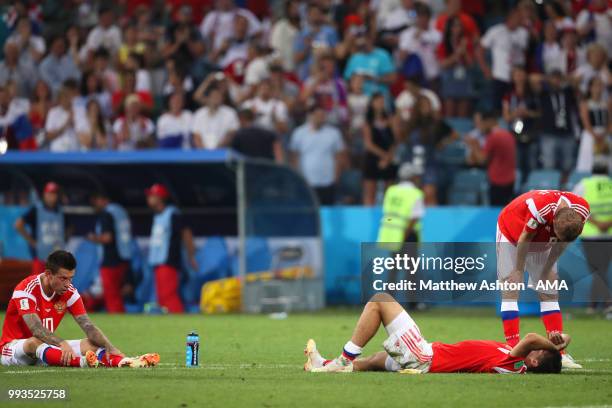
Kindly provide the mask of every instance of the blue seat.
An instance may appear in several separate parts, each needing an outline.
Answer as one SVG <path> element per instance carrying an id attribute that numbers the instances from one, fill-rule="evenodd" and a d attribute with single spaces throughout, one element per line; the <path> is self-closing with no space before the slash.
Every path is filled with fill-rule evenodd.
<path id="1" fill-rule="evenodd" d="M 448 201 L 450 205 L 454 205 L 459 206 L 463 205 L 470 206 L 478 205 L 479 201 L 479 194 L 477 191 L 473 191 L 456 189 L 452 189 L 448 196 Z"/>
<path id="2" fill-rule="evenodd" d="M 446 123 L 461 135 L 464 135 L 470 131 L 475 127 L 473 120 L 470 118 L 452 117 L 450 118 L 445 118 Z"/>
<path id="3" fill-rule="evenodd" d="M 523 192 L 534 190 L 557 189 L 561 188 L 561 173 L 556 170 L 535 170 L 530 173 L 524 186 L 523 187 Z"/>
<path id="4" fill-rule="evenodd" d="M 584 178 L 588 177 L 592 174 L 585 172 L 581 172 L 573 171 L 570 175 L 564 187 L 566 191 L 572 191 L 577 184 Z"/>
<path id="5" fill-rule="evenodd" d="M 437 158 L 440 163 L 450 165 L 454 165 L 459 166 L 465 164 L 467 151 L 465 144 L 461 141 L 454 141 L 448 144 L 444 148 L 437 152 Z"/>

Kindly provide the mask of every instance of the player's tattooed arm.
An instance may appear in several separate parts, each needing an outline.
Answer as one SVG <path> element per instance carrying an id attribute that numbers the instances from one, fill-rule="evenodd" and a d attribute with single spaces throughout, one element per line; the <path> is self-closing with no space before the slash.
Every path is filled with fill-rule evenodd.
<path id="1" fill-rule="evenodd" d="M 54 334 L 43 326 L 42 322 L 37 314 L 33 313 L 23 315 L 23 319 L 26 324 L 31 332 L 33 337 L 36 337 L 44 343 L 60 347 L 62 342 L 64 342 L 64 340 Z"/>
<path id="2" fill-rule="evenodd" d="M 87 314 L 83 314 L 73 317 L 77 323 L 86 335 L 87 338 L 90 342 L 99 347 L 103 347 L 111 354 L 123 354 L 115 347 L 114 347 L 110 341 L 100 329 L 92 322 Z"/>

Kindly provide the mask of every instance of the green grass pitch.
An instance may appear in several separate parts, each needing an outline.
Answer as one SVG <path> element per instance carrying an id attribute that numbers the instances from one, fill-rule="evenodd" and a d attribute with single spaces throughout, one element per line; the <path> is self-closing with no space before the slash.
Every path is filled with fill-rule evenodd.
<path id="1" fill-rule="evenodd" d="M 187 315 L 175 316 L 111 315 L 93 314 L 92 318 L 121 350 L 130 355 L 155 351 L 161 354 L 161 365 L 153 369 L 75 369 L 44 367 L 0 367 L 0 388 L 62 387 L 69 390 L 70 402 L 44 402 L 39 406 L 118 407 L 299 407 L 303 406 L 426 407 L 599 407 L 612 405 L 612 323 L 599 317 L 586 317 L 579 311 L 566 312 L 565 330 L 574 336 L 569 352 L 586 368 L 557 375 L 514 375 L 458 374 L 402 375 L 391 373 L 361 373 L 326 375 L 302 372 L 303 346 L 309 337 L 315 337 L 323 354 L 330 357 L 337 355 L 350 335 L 359 313 L 356 309 L 330 309 L 320 313 L 291 315 L 285 320 L 273 320 L 265 316 L 235 315 L 217 316 Z M 468 339 L 501 339 L 501 323 L 491 309 L 440 309 L 412 314 L 428 341 L 453 342 Z M 193 328 L 201 334 L 201 368 L 184 368 L 185 336 Z M 67 317 L 57 333 L 65 338 L 79 338 L 79 328 Z M 522 332 L 543 331 L 541 322 L 536 318 L 522 318 Z M 385 330 L 381 330 L 365 350 L 366 354 L 380 350 Z M 0 401 L 0 407 L 35 406 L 30 402 L 23 403 Z"/>

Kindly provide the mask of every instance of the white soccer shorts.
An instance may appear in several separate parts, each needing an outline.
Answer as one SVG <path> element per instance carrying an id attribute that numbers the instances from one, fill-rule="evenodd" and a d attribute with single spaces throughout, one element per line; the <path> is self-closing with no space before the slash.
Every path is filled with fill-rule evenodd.
<path id="1" fill-rule="evenodd" d="M 386 371 L 398 371 L 402 369 L 415 369 L 423 373 L 428 373 L 433 355 L 433 351 L 430 343 L 425 340 L 416 324 L 406 311 L 403 311 L 389 324 L 385 328 L 389 336 L 383 344 L 383 348 L 387 351 L 388 355 L 385 364 Z"/>
<path id="2" fill-rule="evenodd" d="M 26 354 L 23 348 L 24 344 L 27 339 L 16 339 L 4 345 L 1 350 L 0 364 L 4 366 L 20 366 L 43 365 L 45 364 L 36 358 L 33 358 Z M 80 346 L 81 340 L 67 340 L 76 356 L 81 356 L 81 351 Z"/>
<path id="3" fill-rule="evenodd" d="M 497 276 L 499 281 L 504 282 L 515 268 L 517 256 L 517 248 L 500 230 L 497 225 L 496 245 L 497 261 Z M 529 276 L 528 287 L 536 290 L 536 285 L 543 275 L 543 269 L 550 253 L 550 248 L 545 250 L 534 252 L 528 252 L 526 259 L 526 269 Z M 545 290 L 543 289 L 538 292 L 546 294 L 553 294 L 558 292 L 551 290 Z M 557 275 L 557 264 L 556 261 L 552 268 L 553 272 Z"/>

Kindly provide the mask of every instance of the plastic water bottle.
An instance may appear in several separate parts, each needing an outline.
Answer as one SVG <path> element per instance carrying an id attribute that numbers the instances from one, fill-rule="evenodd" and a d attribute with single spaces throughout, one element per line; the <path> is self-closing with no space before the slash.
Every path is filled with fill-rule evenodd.
<path id="1" fill-rule="evenodd" d="M 199 364 L 199 336 L 194 330 L 187 335 L 186 350 L 186 367 L 197 367 Z"/>

